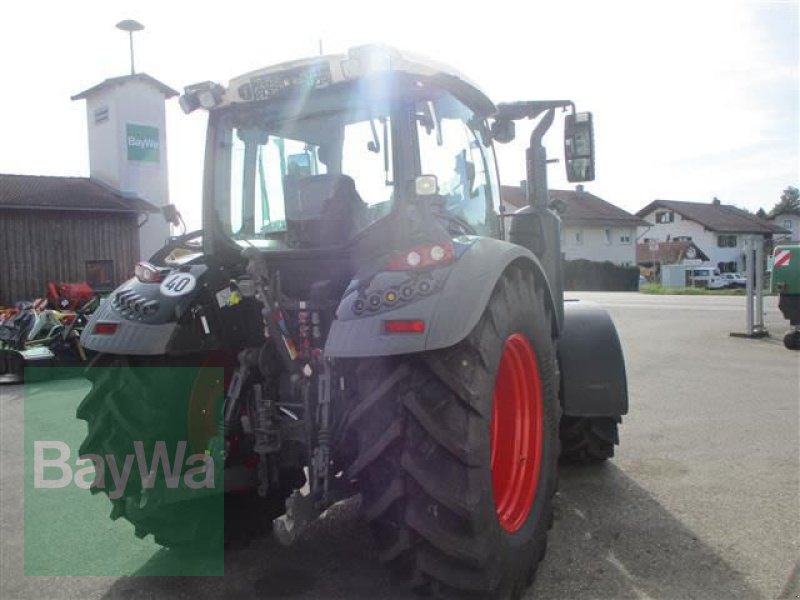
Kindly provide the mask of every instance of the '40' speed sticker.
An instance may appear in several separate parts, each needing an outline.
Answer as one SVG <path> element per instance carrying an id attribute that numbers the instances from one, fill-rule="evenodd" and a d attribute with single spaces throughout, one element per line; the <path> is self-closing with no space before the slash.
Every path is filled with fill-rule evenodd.
<path id="1" fill-rule="evenodd" d="M 160 288 L 161 293 L 166 296 L 180 296 L 191 292 L 196 287 L 196 278 L 190 273 L 178 272 L 170 275 L 161 283 Z"/>

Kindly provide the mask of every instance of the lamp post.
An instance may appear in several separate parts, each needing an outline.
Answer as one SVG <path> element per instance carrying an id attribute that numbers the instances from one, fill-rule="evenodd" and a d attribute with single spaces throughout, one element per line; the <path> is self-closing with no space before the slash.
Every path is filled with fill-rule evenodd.
<path id="1" fill-rule="evenodd" d="M 127 19 L 116 24 L 116 27 L 121 30 L 129 32 L 130 53 L 131 75 L 135 75 L 134 62 L 134 56 L 133 33 L 144 29 L 144 26 L 135 20 Z"/>

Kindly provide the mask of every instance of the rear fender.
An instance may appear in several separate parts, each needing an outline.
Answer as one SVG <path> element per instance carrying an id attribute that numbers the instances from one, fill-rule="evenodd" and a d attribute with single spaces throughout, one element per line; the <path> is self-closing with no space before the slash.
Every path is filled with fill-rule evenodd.
<path id="1" fill-rule="evenodd" d="M 558 356 L 561 373 L 561 390 L 564 413 L 569 416 L 594 417 L 613 417 L 628 414 L 628 400 L 627 383 L 623 352 L 615 326 L 608 313 L 594 302 L 568 301 L 564 304 L 564 325 L 558 345 Z"/>
<path id="2" fill-rule="evenodd" d="M 326 357 L 374 357 L 421 352 L 450 347 L 464 339 L 477 324 L 489 301 L 493 289 L 505 270 L 513 263 L 532 271 L 543 281 L 548 291 L 547 296 L 551 309 L 555 309 L 555 302 L 543 268 L 534 254 L 524 247 L 491 238 L 479 238 L 470 242 L 469 246 L 452 266 L 431 272 L 432 292 L 424 297 L 375 314 L 357 317 L 353 316 L 353 306 L 357 299 L 385 293 L 389 286 L 398 286 L 398 277 L 409 277 L 401 273 L 378 273 L 366 284 L 359 284 L 358 275 L 345 294 L 337 310 L 337 318 L 332 324 L 325 349 Z M 388 334 L 383 331 L 385 320 L 425 320 L 425 333 Z"/>

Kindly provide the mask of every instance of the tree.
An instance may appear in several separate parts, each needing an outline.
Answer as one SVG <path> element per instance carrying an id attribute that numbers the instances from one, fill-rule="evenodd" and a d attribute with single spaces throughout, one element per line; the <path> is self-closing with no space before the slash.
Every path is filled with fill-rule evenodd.
<path id="1" fill-rule="evenodd" d="M 797 187 L 789 186 L 782 192 L 779 202 L 774 206 L 770 212 L 770 216 L 773 217 L 779 214 L 788 213 L 800 215 L 800 191 Z"/>

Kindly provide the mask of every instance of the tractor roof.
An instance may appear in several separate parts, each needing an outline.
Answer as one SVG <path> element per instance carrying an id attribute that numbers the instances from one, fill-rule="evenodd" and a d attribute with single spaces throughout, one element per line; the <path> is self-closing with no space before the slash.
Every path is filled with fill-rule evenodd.
<path id="1" fill-rule="evenodd" d="M 228 105 L 267 100 L 280 93 L 294 88 L 317 89 L 374 75 L 390 73 L 406 74 L 439 87 L 446 89 L 483 117 L 491 115 L 496 111 L 495 106 L 480 88 L 457 70 L 432 60 L 382 45 L 367 45 L 352 48 L 345 54 L 326 55 L 287 62 L 246 73 L 231 80 L 221 104 Z"/>

